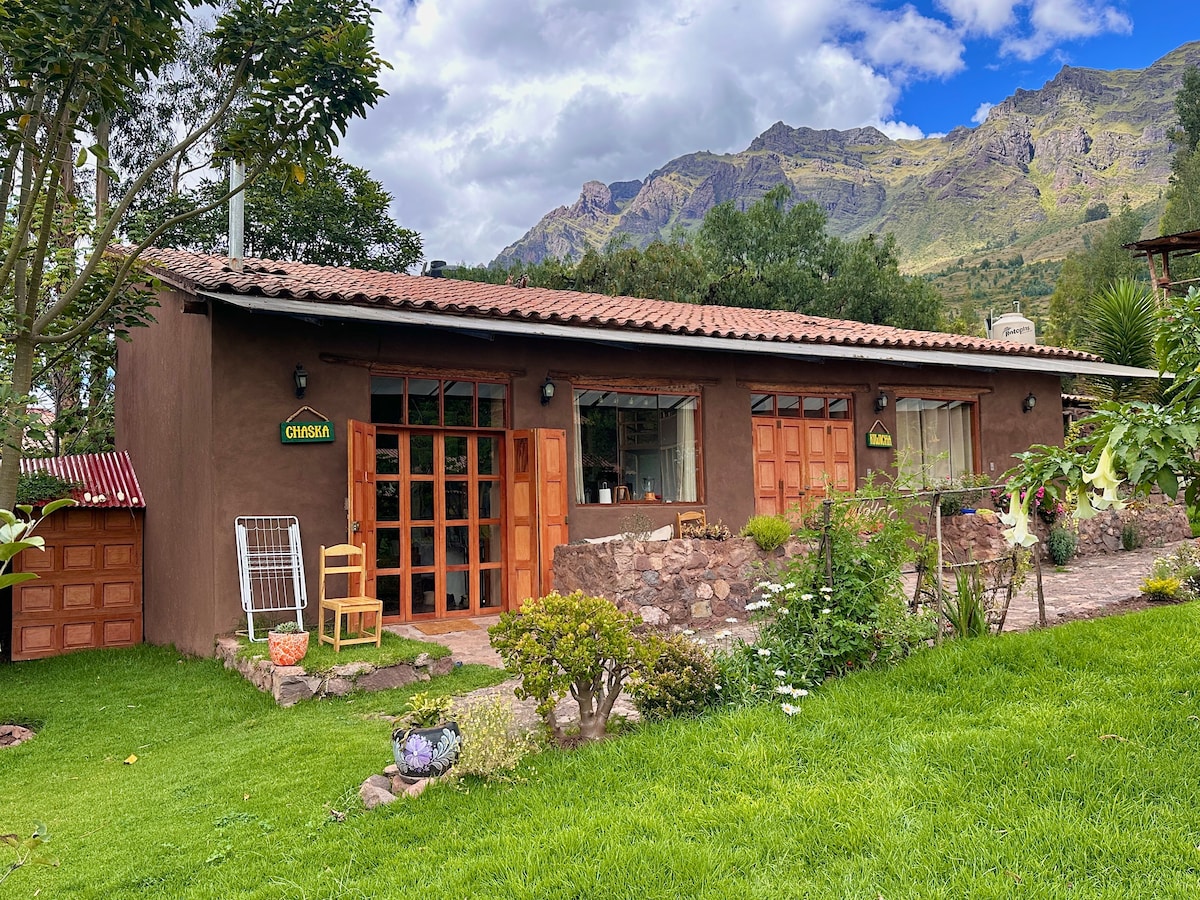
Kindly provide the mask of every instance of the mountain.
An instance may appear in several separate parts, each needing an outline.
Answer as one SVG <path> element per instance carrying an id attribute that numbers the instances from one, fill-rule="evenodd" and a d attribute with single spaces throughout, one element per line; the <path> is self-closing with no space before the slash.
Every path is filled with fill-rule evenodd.
<path id="1" fill-rule="evenodd" d="M 603 246 L 613 235 L 626 235 L 640 247 L 678 227 L 694 229 L 713 205 L 730 200 L 744 209 L 777 184 L 791 183 L 798 199 L 815 201 L 827 212 L 830 233 L 851 237 L 869 233 L 895 233 L 906 268 L 923 272 L 991 250 L 1001 254 L 1037 246 L 1045 259 L 1063 255 L 1105 206 L 1116 213 L 1126 195 L 1135 208 L 1159 209 L 1175 148 L 1169 136 L 1177 121 L 1173 103 L 1186 67 L 1200 64 L 1200 41 L 1184 45 L 1143 70 L 1105 70 L 1065 67 L 1039 90 L 1020 90 L 990 110 L 983 124 L 920 140 L 892 140 L 876 129 L 818 130 L 775 123 L 740 153 L 697 152 L 674 159 L 641 180 L 585 184 L 575 205 L 555 209 L 494 260 L 498 264 L 580 254 L 588 245 Z"/>

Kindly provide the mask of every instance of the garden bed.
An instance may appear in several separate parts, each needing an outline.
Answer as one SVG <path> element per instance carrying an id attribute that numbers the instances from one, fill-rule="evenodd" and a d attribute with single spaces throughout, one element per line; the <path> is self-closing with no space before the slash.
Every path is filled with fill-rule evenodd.
<path id="1" fill-rule="evenodd" d="M 403 638 L 385 631 L 381 647 L 360 644 L 335 655 L 331 647 L 310 642 L 310 649 L 300 666 L 275 666 L 267 656 L 266 644 L 251 644 L 242 634 L 218 638 L 216 654 L 227 668 L 237 671 L 260 690 L 271 694 L 280 706 L 290 706 L 302 700 L 345 695 L 356 690 L 371 691 L 400 687 L 449 673 L 457 664 L 449 649 L 439 644 Z"/>

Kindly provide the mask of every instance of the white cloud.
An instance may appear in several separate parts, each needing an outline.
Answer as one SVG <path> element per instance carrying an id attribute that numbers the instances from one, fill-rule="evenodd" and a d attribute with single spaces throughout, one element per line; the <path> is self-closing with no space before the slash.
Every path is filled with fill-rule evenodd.
<path id="1" fill-rule="evenodd" d="M 994 104 L 987 102 L 983 102 L 979 106 L 971 118 L 972 123 L 977 124 L 982 124 L 986 119 Z"/>
<path id="2" fill-rule="evenodd" d="M 1032 0 L 1030 4 L 1028 32 L 1019 32 L 1008 36 L 1002 43 L 1001 52 L 1025 60 L 1037 58 L 1065 40 L 1076 40 L 1106 33 L 1126 34 L 1132 32 L 1132 23 L 1128 16 L 1113 6 L 1093 0 Z"/>
<path id="3" fill-rule="evenodd" d="M 872 124 L 893 137 L 920 138 L 921 126 L 896 120 L 895 109 L 905 85 L 918 78 L 947 78 L 962 70 L 967 32 L 1003 29 L 1015 41 L 1077 33 L 1087 0 L 938 0 L 950 19 L 922 14 L 902 0 L 769 0 L 721 4 L 713 0 L 504 0 L 379 0 L 375 23 L 378 49 L 394 66 L 382 79 L 390 95 L 349 133 L 344 152 L 349 161 L 366 167 L 395 195 L 394 213 L 402 225 L 421 231 L 428 256 L 466 262 L 487 261 L 555 206 L 573 203 L 583 182 L 639 179 L 678 155 L 701 150 L 737 152 L 778 119 L 794 126 L 842 129 Z M 1031 4 L 1027 30 L 1011 31 L 1013 9 Z"/>

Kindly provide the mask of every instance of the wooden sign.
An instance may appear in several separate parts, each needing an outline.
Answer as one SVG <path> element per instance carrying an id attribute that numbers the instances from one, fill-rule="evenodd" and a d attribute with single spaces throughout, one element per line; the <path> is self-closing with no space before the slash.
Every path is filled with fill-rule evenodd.
<path id="1" fill-rule="evenodd" d="M 893 446 L 893 437 L 890 433 L 884 432 L 866 432 L 866 446 L 869 448 L 876 448 L 891 449 Z"/>
<path id="2" fill-rule="evenodd" d="M 311 422 L 285 422 L 280 424 L 281 444 L 332 442 L 335 440 L 334 426 L 332 422 L 326 421 L 315 421 Z"/>

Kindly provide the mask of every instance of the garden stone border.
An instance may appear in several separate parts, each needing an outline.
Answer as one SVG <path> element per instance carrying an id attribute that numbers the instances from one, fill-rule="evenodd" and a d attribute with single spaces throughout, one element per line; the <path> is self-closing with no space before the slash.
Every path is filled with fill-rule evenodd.
<path id="1" fill-rule="evenodd" d="M 280 706 L 289 707 L 302 700 L 344 696 L 354 690 L 375 691 L 428 681 L 435 676 L 448 674 L 456 665 L 455 657 L 449 656 L 436 660 L 423 653 L 411 664 L 402 663 L 383 667 L 360 661 L 335 666 L 328 674 L 310 674 L 301 666 L 276 666 L 267 659 L 251 659 L 239 657 L 239 644 L 236 637 L 227 636 L 217 639 L 216 654 L 226 668 L 238 672 L 260 690 L 271 694 Z"/>

